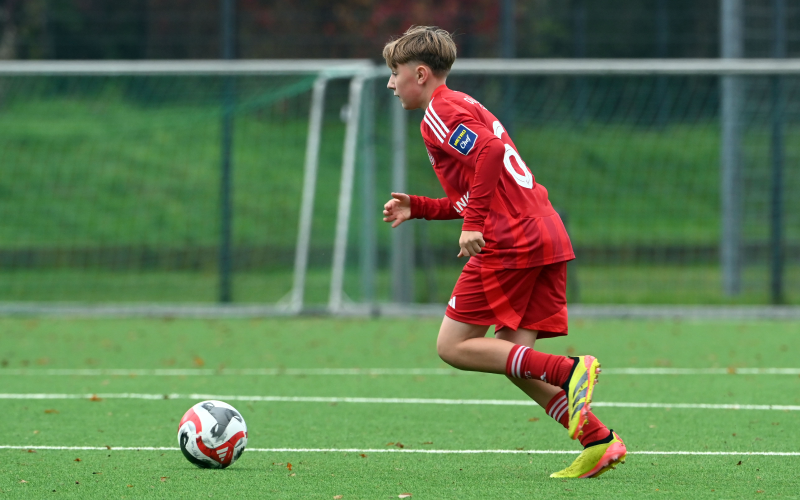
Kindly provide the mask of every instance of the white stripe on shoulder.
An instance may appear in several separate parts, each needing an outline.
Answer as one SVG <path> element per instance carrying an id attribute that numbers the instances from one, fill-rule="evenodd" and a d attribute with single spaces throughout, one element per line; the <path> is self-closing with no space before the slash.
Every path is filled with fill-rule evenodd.
<path id="1" fill-rule="evenodd" d="M 443 134 L 436 128 L 431 120 L 427 114 L 423 117 L 425 122 L 433 132 L 437 139 L 442 143 L 444 142 Z"/>
<path id="2" fill-rule="evenodd" d="M 426 111 L 426 112 L 429 110 L 434 118 L 441 126 L 444 129 L 445 133 L 449 133 L 449 129 L 448 128 L 435 111 L 432 105 L 433 100 L 432 99 Z"/>
<path id="3" fill-rule="evenodd" d="M 428 108 L 425 112 L 425 118 L 429 125 L 436 130 L 441 137 L 445 137 L 447 134 L 442 127 L 438 124 L 433 115 L 429 113 Z"/>

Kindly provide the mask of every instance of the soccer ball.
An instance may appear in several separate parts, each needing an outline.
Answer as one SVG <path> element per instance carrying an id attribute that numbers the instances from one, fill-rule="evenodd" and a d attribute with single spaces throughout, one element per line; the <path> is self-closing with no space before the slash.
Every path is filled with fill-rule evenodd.
<path id="1" fill-rule="evenodd" d="M 242 455 L 247 443 L 247 428 L 244 420 L 240 413 L 230 405 L 221 401 L 207 400 L 196 404 L 187 411 L 180 422 L 178 432 L 178 441 L 183 455 L 193 464 L 202 468 L 225 468 L 231 465 Z"/>

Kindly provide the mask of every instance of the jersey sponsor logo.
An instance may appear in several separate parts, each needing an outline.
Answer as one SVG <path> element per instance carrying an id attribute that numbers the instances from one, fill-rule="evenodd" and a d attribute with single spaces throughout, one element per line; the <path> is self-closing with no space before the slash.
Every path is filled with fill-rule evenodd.
<path id="1" fill-rule="evenodd" d="M 464 155 L 468 155 L 474 147 L 477 139 L 478 135 L 463 124 L 459 124 L 449 139 L 448 142 L 452 147 Z"/>
<path id="2" fill-rule="evenodd" d="M 434 109 L 432 99 L 425 111 L 424 120 L 431 130 L 436 138 L 442 143 L 449 132 L 449 129 L 441 119 Z"/>
<path id="3" fill-rule="evenodd" d="M 470 103 L 470 104 L 477 105 L 484 109 L 486 109 L 483 105 L 474 99 L 470 97 L 464 97 L 464 100 Z"/>
<path id="4" fill-rule="evenodd" d="M 459 215 L 468 206 L 469 192 L 468 192 L 460 198 L 456 203 L 457 204 L 453 207 Z"/>

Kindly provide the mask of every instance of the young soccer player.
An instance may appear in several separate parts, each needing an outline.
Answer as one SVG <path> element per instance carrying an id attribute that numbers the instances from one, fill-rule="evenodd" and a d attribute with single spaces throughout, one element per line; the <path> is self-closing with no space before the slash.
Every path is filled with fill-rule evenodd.
<path id="1" fill-rule="evenodd" d="M 425 109 L 421 132 L 432 166 L 447 196 L 441 200 L 392 192 L 392 199 L 385 203 L 383 220 L 395 227 L 409 219 L 438 220 L 464 218 L 457 256 L 469 258 L 455 286 L 437 340 L 437 352 L 445 362 L 460 369 L 505 375 L 567 430 L 571 439 L 579 439 L 585 450 L 570 466 L 550 477 L 596 477 L 626 459 L 626 448 L 619 436 L 601 423 L 588 408 L 601 365 L 593 356 L 567 357 L 542 353 L 533 349 L 536 339 L 567 335 L 566 262 L 575 258 L 572 246 L 560 217 L 549 202 L 546 188 L 536 182 L 501 123 L 476 99 L 446 87 L 446 77 L 456 58 L 456 46 L 449 33 L 436 27 L 412 26 L 404 35 L 386 45 L 382 54 L 392 71 L 387 87 L 393 91 L 405 109 Z M 489 326 L 495 325 L 495 338 L 485 337 Z"/>

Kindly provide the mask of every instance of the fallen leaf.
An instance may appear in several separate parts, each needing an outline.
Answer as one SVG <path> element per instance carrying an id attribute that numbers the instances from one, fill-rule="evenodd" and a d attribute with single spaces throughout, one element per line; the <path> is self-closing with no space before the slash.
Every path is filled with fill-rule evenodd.
<path id="1" fill-rule="evenodd" d="M 109 450 L 113 449 L 109 446 L 107 445 L 106 445 L 106 448 Z"/>
<path id="2" fill-rule="evenodd" d="M 764 490 L 757 490 L 756 493 L 764 493 Z"/>
<path id="3" fill-rule="evenodd" d="M 524 450 L 524 447 L 517 447 L 516 450 Z"/>
<path id="4" fill-rule="evenodd" d="M 393 442 L 389 442 L 391 443 L 387 443 L 386 446 L 392 446 L 396 443 Z"/>
<path id="5" fill-rule="evenodd" d="M 160 477 L 160 481 L 163 482 L 167 482 L 165 481 L 169 478 L 167 477 Z"/>
<path id="6" fill-rule="evenodd" d="M 74 459 L 75 462 L 79 462 L 83 461 L 79 458 Z"/>
<path id="7" fill-rule="evenodd" d="M 742 461 L 740 461 L 735 465 L 739 466 L 742 465 Z"/>
<path id="8" fill-rule="evenodd" d="M 34 429 L 33 434 L 37 434 L 41 431 L 38 430 L 35 430 Z"/>
<path id="9" fill-rule="evenodd" d="M 411 498 L 412 496 L 412 494 L 410 493 L 402 493 L 398 495 L 398 498 L 402 498 L 400 499 L 407 498 Z"/>
<path id="10" fill-rule="evenodd" d="M 79 481 L 76 481 L 75 484 L 80 484 Z"/>
<path id="11" fill-rule="evenodd" d="M 102 472 L 93 472 L 92 474 L 98 475 L 102 474 Z"/>
<path id="12" fill-rule="evenodd" d="M 98 402 L 102 401 L 102 398 L 99 397 L 95 394 L 94 393 L 90 399 L 89 397 L 89 400 L 94 402 Z"/>
<path id="13" fill-rule="evenodd" d="M 402 449 L 403 448 L 406 446 L 399 442 L 398 442 L 394 445 Z"/>
<path id="14" fill-rule="evenodd" d="M 343 495 L 336 495 L 332 497 L 334 498 L 333 499 L 335 500 L 339 500 L 343 498 Z"/>
<path id="15" fill-rule="evenodd" d="M 529 419 L 529 422 L 536 422 L 540 420 L 539 418 L 534 417 Z"/>
<path id="16" fill-rule="evenodd" d="M 19 483 L 28 483 L 28 481 L 24 480 L 20 480 Z"/>
<path id="17" fill-rule="evenodd" d="M 128 488 L 132 488 L 134 486 L 132 484 L 128 484 L 127 486 Z"/>
<path id="18" fill-rule="evenodd" d="M 287 469 L 291 471 L 292 469 L 292 465 L 291 463 L 287 463 Z"/>
<path id="19" fill-rule="evenodd" d="M 363 458 L 366 458 L 367 455 L 362 453 L 362 454 L 359 455 Z"/>
<path id="20" fill-rule="evenodd" d="M 27 452 L 30 453 L 36 453 L 37 451 L 32 449 L 28 449 Z"/>
<path id="21" fill-rule="evenodd" d="M 199 367 L 203 367 L 205 363 L 203 359 L 201 357 L 197 356 L 195 356 L 193 361 L 195 365 Z"/>
<path id="22" fill-rule="evenodd" d="M 291 475 L 290 473 L 290 477 L 292 477 L 296 476 L 296 473 L 292 473 Z"/>
<path id="23" fill-rule="evenodd" d="M 55 409 L 46 409 L 45 408 L 44 413 L 49 414 L 55 414 L 59 413 L 59 411 Z"/>
<path id="24" fill-rule="evenodd" d="M 649 425 L 649 428 L 656 428 L 656 425 Z"/>
<path id="25" fill-rule="evenodd" d="M 431 445 L 434 443 L 431 441 L 427 441 L 422 443 L 424 445 Z"/>
<path id="26" fill-rule="evenodd" d="M 727 369 L 727 373 L 730 374 L 736 374 L 736 368 L 731 366 L 730 365 Z"/>

